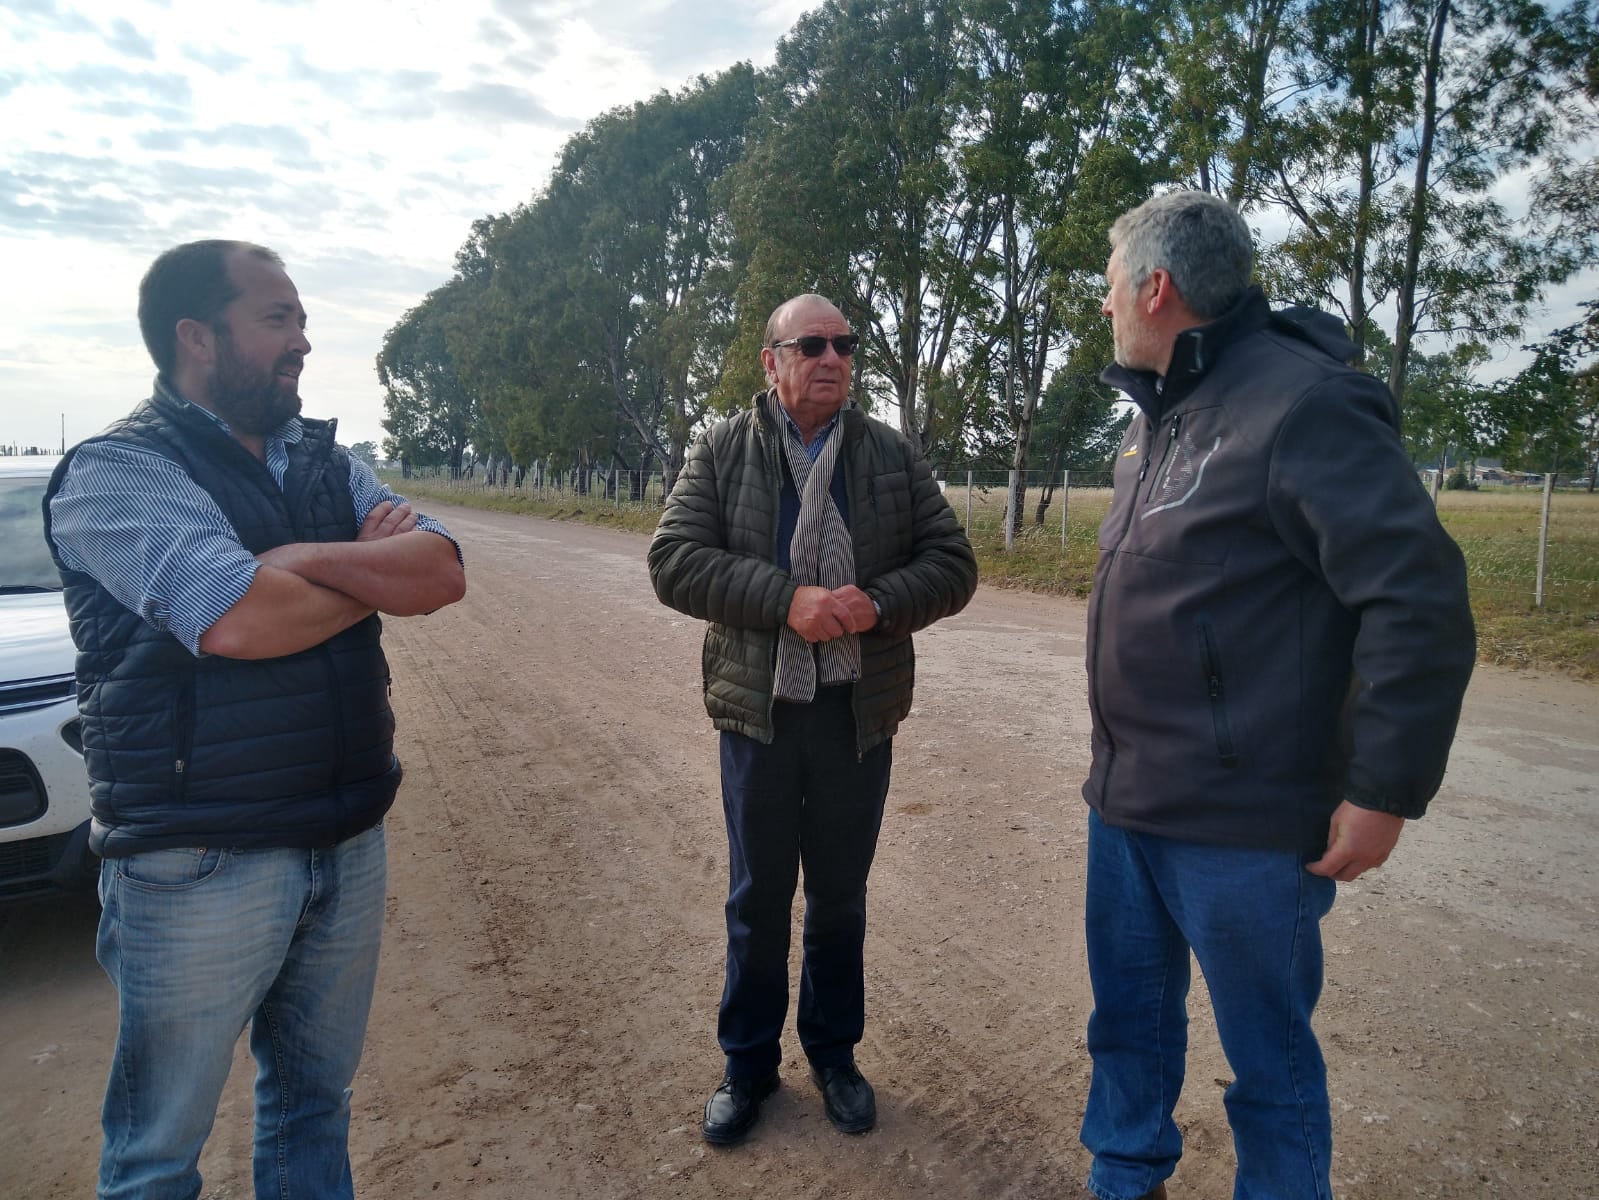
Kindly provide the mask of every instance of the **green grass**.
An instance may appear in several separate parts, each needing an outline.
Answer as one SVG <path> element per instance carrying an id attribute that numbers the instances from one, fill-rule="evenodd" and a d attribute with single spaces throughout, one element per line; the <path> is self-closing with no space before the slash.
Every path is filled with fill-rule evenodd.
<path id="1" fill-rule="evenodd" d="M 1445 492 L 1440 498 L 1440 519 L 1465 552 L 1477 625 L 1480 660 L 1516 666 L 1557 668 L 1587 679 L 1599 678 L 1599 495 L 1560 490 L 1552 497 L 1543 607 L 1534 607 L 1541 492 L 1508 489 L 1494 492 Z"/>
<path id="2" fill-rule="evenodd" d="M 1543 607 L 1534 607 L 1540 491 L 1505 489 L 1488 492 L 1444 492 L 1440 498 L 1440 519 L 1466 555 L 1481 662 L 1556 670 L 1586 679 L 1599 679 L 1599 495 L 1557 490 L 1553 498 Z M 1041 489 L 1029 488 L 1024 508 L 1025 526 L 1008 553 L 1003 544 L 1004 486 L 1001 482 L 973 488 L 969 510 L 965 483 L 951 483 L 946 494 L 970 533 L 985 584 L 1043 593 L 1087 597 L 1097 550 L 1097 527 L 1109 503 L 1109 488 L 1073 488 L 1069 495 L 1067 545 L 1062 551 L 1058 490 L 1046 511 L 1043 527 L 1033 524 Z M 480 508 L 523 513 L 650 533 L 659 515 L 658 499 L 618 506 L 606 497 L 565 494 L 541 500 L 520 493 L 432 479 L 390 477 L 391 484 L 409 496 Z"/>
<path id="3" fill-rule="evenodd" d="M 408 499 L 435 499 L 463 507 L 518 513 L 559 520 L 570 520 L 645 533 L 653 532 L 661 510 L 654 500 L 643 506 L 625 503 L 619 507 L 611 500 L 596 495 L 552 494 L 546 499 L 539 499 L 530 491 L 489 488 L 468 481 L 456 484 L 444 479 L 416 477 L 402 480 L 397 472 L 383 471 L 382 476 L 385 482 Z"/>

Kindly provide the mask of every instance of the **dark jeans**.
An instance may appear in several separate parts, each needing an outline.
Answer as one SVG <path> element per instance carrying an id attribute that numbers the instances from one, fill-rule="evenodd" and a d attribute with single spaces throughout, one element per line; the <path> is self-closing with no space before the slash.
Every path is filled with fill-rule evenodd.
<path id="1" fill-rule="evenodd" d="M 797 1028 L 805 1055 L 819 1068 L 850 1062 L 864 1027 L 863 949 L 866 923 L 866 885 L 877 842 L 890 775 L 891 744 L 880 744 L 858 761 L 850 686 L 822 688 L 812 704 L 774 704 L 775 738 L 769 746 L 729 731 L 721 734 L 721 773 L 730 862 L 727 971 L 717 1031 L 730 1075 L 751 1080 L 769 1075 L 781 1063 L 780 1039 L 787 1012 L 791 906 L 802 864 L 806 903 Z"/>

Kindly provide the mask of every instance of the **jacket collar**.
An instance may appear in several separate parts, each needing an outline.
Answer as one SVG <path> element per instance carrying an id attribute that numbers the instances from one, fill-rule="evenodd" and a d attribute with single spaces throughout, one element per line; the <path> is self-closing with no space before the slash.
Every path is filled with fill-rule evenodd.
<path id="1" fill-rule="evenodd" d="M 1151 371 L 1135 371 L 1114 363 L 1101 373 L 1101 381 L 1126 393 L 1152 421 L 1157 422 L 1195 388 L 1221 357 L 1228 346 L 1266 326 L 1272 317 L 1263 290 L 1252 284 L 1228 311 L 1214 321 L 1183 331 L 1174 342 L 1172 360 L 1164 378 Z"/>
<path id="2" fill-rule="evenodd" d="M 761 421 L 770 426 L 775 433 L 785 433 L 792 422 L 780 405 L 775 388 L 753 394 L 751 404 Z M 855 440 L 864 430 L 865 415 L 852 396 L 835 416 L 834 421 L 847 440 Z"/>

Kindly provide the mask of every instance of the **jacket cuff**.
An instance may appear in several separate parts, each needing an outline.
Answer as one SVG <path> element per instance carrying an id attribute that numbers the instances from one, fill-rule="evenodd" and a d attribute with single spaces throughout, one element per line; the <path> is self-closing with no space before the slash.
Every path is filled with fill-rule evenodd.
<path id="1" fill-rule="evenodd" d="M 1409 801 L 1358 785 L 1350 784 L 1345 787 L 1345 799 L 1355 806 L 1408 819 L 1419 819 L 1426 814 L 1427 800 Z"/>
<path id="2" fill-rule="evenodd" d="M 784 582 L 783 589 L 778 601 L 778 613 L 777 628 L 780 629 L 787 624 L 789 612 L 797 587 L 790 578 Z"/>

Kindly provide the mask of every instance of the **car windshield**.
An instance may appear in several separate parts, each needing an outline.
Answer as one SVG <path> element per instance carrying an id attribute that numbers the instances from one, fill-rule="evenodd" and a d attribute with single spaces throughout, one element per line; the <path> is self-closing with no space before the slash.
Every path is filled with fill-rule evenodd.
<path id="1" fill-rule="evenodd" d="M 39 591 L 55 591 L 61 588 L 60 577 L 50 555 L 43 527 L 42 502 L 47 483 L 45 478 L 0 478 L 0 594 Z"/>

